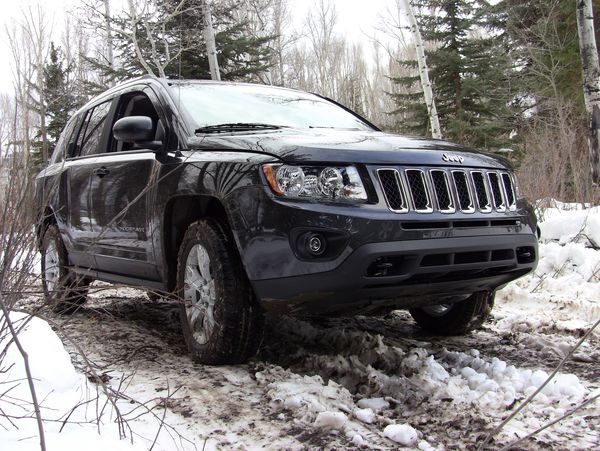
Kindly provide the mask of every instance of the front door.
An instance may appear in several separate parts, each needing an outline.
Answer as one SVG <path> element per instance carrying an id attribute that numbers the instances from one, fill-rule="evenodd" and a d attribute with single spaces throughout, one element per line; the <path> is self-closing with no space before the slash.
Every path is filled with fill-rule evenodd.
<path id="1" fill-rule="evenodd" d="M 94 235 L 96 264 L 99 271 L 114 273 L 147 280 L 160 280 L 153 252 L 149 219 L 155 197 L 156 177 L 159 171 L 159 164 L 154 151 L 132 143 L 123 143 L 111 139 L 107 146 L 107 152 L 98 155 L 90 185 L 92 215 L 91 228 Z M 163 120 L 159 116 L 154 101 L 150 99 L 151 94 L 140 90 L 121 95 L 113 123 L 122 117 L 133 116 L 149 116 L 152 120 L 156 131 L 154 140 L 161 141 L 164 135 Z"/>

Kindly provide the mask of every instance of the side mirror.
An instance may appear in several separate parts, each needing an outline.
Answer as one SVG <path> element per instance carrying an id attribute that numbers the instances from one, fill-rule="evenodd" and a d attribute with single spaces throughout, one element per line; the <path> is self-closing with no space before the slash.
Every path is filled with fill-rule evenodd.
<path id="1" fill-rule="evenodd" d="M 163 142 L 154 140 L 155 134 L 152 119 L 146 116 L 130 116 L 119 119 L 113 126 L 113 135 L 116 140 L 131 143 L 133 144 L 133 149 L 150 149 L 156 151 L 160 150 L 163 146 Z"/>
<path id="2" fill-rule="evenodd" d="M 113 126 L 113 135 L 116 140 L 134 143 L 151 141 L 154 139 L 154 135 L 152 119 L 146 116 L 130 116 L 119 119 Z"/>

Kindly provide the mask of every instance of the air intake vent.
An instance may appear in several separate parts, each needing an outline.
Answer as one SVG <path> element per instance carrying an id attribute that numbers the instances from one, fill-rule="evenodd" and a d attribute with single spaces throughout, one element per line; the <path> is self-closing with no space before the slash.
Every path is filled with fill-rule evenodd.
<path id="1" fill-rule="evenodd" d="M 390 209 L 395 212 L 407 212 L 408 208 L 398 171 L 394 169 L 378 169 L 378 176 L 386 198 L 386 200 Z"/>
<path id="2" fill-rule="evenodd" d="M 406 170 L 406 175 L 410 192 L 415 210 L 419 212 L 425 212 L 432 211 L 429 197 L 423 170 Z"/>
<path id="3" fill-rule="evenodd" d="M 446 213 L 450 213 L 455 211 L 452 199 L 448 177 L 445 171 L 441 170 L 432 170 L 430 172 L 437 202 L 440 211 Z"/>
<path id="4" fill-rule="evenodd" d="M 498 174 L 494 172 L 490 172 L 488 175 L 489 180 L 493 199 L 495 208 L 500 211 L 505 211 L 506 207 L 502 193 L 502 189 L 499 178 Z"/>
<path id="5" fill-rule="evenodd" d="M 505 173 L 501 175 L 506 195 L 507 204 L 508 208 L 513 208 L 515 205 L 515 195 L 512 183 L 509 174 Z"/>
<path id="6" fill-rule="evenodd" d="M 461 211 L 466 212 L 473 212 L 474 209 L 467 178 L 465 171 L 453 171 L 452 174 L 456 190 L 459 203 L 459 207 Z"/>
<path id="7" fill-rule="evenodd" d="M 491 209 L 491 204 L 489 199 L 485 182 L 485 178 L 482 172 L 475 171 L 471 173 L 475 190 L 477 201 L 477 205 L 480 210 L 484 212 L 489 212 Z"/>

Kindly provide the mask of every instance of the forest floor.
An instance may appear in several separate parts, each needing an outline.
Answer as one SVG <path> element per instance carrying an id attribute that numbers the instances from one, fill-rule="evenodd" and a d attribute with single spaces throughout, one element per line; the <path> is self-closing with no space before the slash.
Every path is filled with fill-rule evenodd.
<path id="1" fill-rule="evenodd" d="M 87 402 L 87 414 L 73 414 L 59 435 L 58 426 L 49 425 L 48 440 L 59 445 L 51 449 L 69 449 L 68 431 L 83 428 L 90 418 L 101 416 L 90 437 L 118 440 L 119 427 L 130 441 L 117 441 L 125 449 L 179 450 L 244 449 L 477 449 L 492 430 L 518 407 L 541 384 L 600 316 L 600 251 L 593 246 L 595 235 L 582 233 L 590 218 L 573 233 L 554 224 L 551 215 L 547 217 L 546 239 L 540 246 L 540 263 L 537 271 L 499 291 L 492 316 L 482 329 L 464 337 L 434 337 L 423 334 L 406 312 L 398 311 L 383 317 L 328 318 L 311 321 L 278 316 L 267 317 L 265 338 L 259 354 L 247 364 L 216 367 L 195 364 L 188 354 L 181 334 L 177 307 L 166 300 L 150 301 L 143 291 L 95 284 L 88 301 L 75 313 L 64 317 L 45 310 L 41 311 L 62 341 L 80 377 L 72 385 L 91 392 L 109 389 L 119 391 L 118 402 L 110 408 L 98 400 Z M 595 331 L 566 363 L 548 386 L 500 431 L 488 445 L 493 449 L 502 448 L 600 394 L 600 333 Z M 600 404 L 597 399 L 544 431 L 510 449 L 596 449 L 600 440 Z M 35 428 L 29 440 L 22 430 L 0 433 L 0 439 L 20 444 L 13 449 L 36 449 Z M 20 309 L 32 311 L 42 302 L 36 297 L 23 298 Z M 560 222 L 572 226 L 575 211 L 560 218 Z M 56 413 L 67 407 L 66 394 L 56 403 Z M 47 356 L 46 369 L 61 359 Z M 116 408 L 125 422 L 117 422 Z M 33 334 L 39 344 L 42 332 Z M 88 451 L 95 449 L 90 438 Z M 82 411 L 83 400 L 75 411 Z"/>

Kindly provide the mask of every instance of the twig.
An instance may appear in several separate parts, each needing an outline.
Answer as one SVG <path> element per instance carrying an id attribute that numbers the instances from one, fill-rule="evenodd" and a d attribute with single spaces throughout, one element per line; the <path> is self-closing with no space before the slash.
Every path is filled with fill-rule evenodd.
<path id="1" fill-rule="evenodd" d="M 600 324 L 600 317 L 594 324 L 581 338 L 577 343 L 564 357 L 545 381 L 513 412 L 492 431 L 487 436 L 483 443 L 478 447 L 478 451 L 482 451 L 492 438 L 500 432 L 505 425 L 509 422 L 525 407 L 531 402 L 556 375 L 565 363 L 591 334 L 594 329 Z"/>
<path id="2" fill-rule="evenodd" d="M 29 362 L 29 358 L 27 353 L 21 344 L 16 331 L 9 316 L 9 312 L 3 300 L 3 298 L 0 294 L 0 306 L 4 315 L 6 324 L 8 325 L 13 340 L 19 351 L 23 360 L 25 370 L 27 377 L 28 384 L 31 395 L 38 429 L 41 451 L 46 451 L 45 437 L 42 418 L 34 384 Z"/>
<path id="3" fill-rule="evenodd" d="M 500 451 L 504 451 L 510 449 L 514 447 L 518 444 L 536 435 L 546 429 L 561 421 L 592 402 L 599 398 L 600 398 L 600 394 L 596 395 L 570 410 L 560 417 L 550 422 L 539 428 L 527 435 L 507 445 L 500 449 Z"/>
<path id="4" fill-rule="evenodd" d="M 165 419 L 167 411 L 167 404 L 165 403 L 163 410 L 163 414 L 153 442 L 148 451 L 152 451 L 157 442 L 160 433 L 164 424 Z M 167 399 L 169 399 L 171 395 L 168 380 L 167 383 Z"/>

